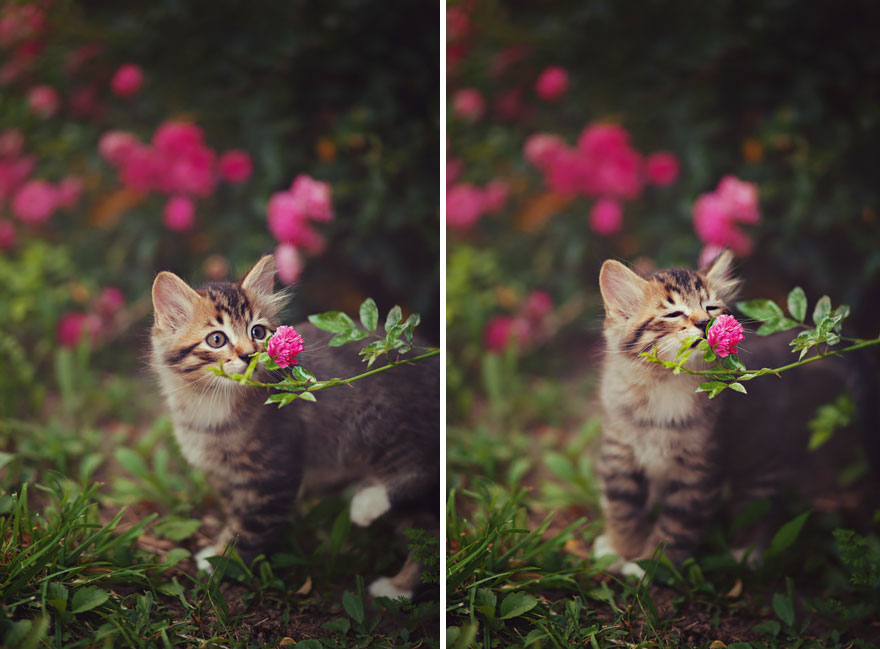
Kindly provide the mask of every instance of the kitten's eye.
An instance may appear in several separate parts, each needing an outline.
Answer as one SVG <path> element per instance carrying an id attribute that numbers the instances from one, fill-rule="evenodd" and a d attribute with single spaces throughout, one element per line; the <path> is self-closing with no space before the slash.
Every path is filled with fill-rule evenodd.
<path id="1" fill-rule="evenodd" d="M 267 332 L 266 327 L 258 324 L 253 326 L 251 331 L 251 335 L 254 340 L 261 340 L 265 339 Z"/>
<path id="2" fill-rule="evenodd" d="M 667 318 L 675 318 L 679 317 L 683 315 L 683 312 L 679 311 L 675 311 L 663 315 L 662 317 Z"/>
<path id="3" fill-rule="evenodd" d="M 722 308 L 718 306 L 707 306 L 705 307 L 704 307 L 707 312 L 710 312 L 714 310 L 719 310 Z"/>
<path id="4" fill-rule="evenodd" d="M 227 338 L 224 333 L 219 331 L 215 331 L 206 337 L 206 342 L 210 347 L 215 348 L 219 348 L 224 346 L 227 342 Z"/>

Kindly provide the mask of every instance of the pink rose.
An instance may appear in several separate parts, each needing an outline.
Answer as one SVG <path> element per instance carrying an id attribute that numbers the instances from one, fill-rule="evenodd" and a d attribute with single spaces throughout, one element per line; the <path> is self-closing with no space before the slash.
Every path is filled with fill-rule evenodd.
<path id="1" fill-rule="evenodd" d="M 465 88 L 456 92 L 453 97 L 453 113 L 462 120 L 473 123 L 479 120 L 485 112 L 485 100 L 479 90 L 472 88 Z"/>
<path id="2" fill-rule="evenodd" d="M 36 158 L 29 156 L 15 159 L 0 160 L 0 202 L 6 200 L 27 178 L 36 166 Z"/>
<path id="3" fill-rule="evenodd" d="M 195 209 L 195 205 L 192 199 L 184 196 L 174 196 L 167 201 L 163 212 L 163 224 L 170 230 L 177 232 L 182 232 L 190 229 L 194 225 Z"/>
<path id="4" fill-rule="evenodd" d="M 530 337 L 530 328 L 528 322 L 522 319 L 501 315 L 490 319 L 486 325 L 484 332 L 484 341 L 488 350 L 492 352 L 501 352 L 515 342 L 521 351 L 528 342 Z"/>
<path id="5" fill-rule="evenodd" d="M 739 255 L 744 255 L 750 252 L 752 244 L 750 238 L 736 226 L 729 208 L 729 204 L 716 193 L 706 193 L 699 196 L 693 207 L 694 227 L 698 236 L 703 243 L 725 247 L 729 247 Z"/>
<path id="6" fill-rule="evenodd" d="M 152 143 L 157 149 L 174 157 L 184 155 L 192 151 L 203 147 L 203 134 L 201 128 L 194 124 L 183 122 L 168 121 L 160 125 L 153 134 Z"/>
<path id="7" fill-rule="evenodd" d="M 546 169 L 552 162 L 557 153 L 567 148 L 565 142 L 558 135 L 543 133 L 539 133 L 531 136 L 525 141 L 523 152 L 524 157 L 530 164 L 539 169 Z"/>
<path id="8" fill-rule="evenodd" d="M 554 101 L 560 98 L 567 91 L 569 84 L 569 78 L 568 74 L 562 67 L 556 66 L 552 66 L 545 69 L 538 78 L 535 85 L 535 93 L 542 99 L 546 101 Z"/>
<path id="9" fill-rule="evenodd" d="M 483 193 L 483 205 L 485 213 L 496 213 L 503 209 L 508 199 L 510 191 L 508 183 L 503 180 L 497 179 L 489 182 L 484 188 Z"/>
<path id="10" fill-rule="evenodd" d="M 120 66 L 114 75 L 110 84 L 112 92 L 119 97 L 127 98 L 137 94 L 141 87 L 143 82 L 143 73 L 141 67 L 131 63 Z"/>
<path id="11" fill-rule="evenodd" d="M 612 124 L 592 124 L 581 133 L 577 145 L 580 150 L 595 158 L 604 158 L 630 148 L 630 135 L 623 127 Z"/>
<path id="12" fill-rule="evenodd" d="M 56 332 L 56 339 L 59 345 L 63 347 L 76 347 L 87 333 L 91 343 L 94 343 L 101 329 L 101 323 L 99 318 L 94 315 L 77 312 L 69 312 L 62 316 L 57 325 Z"/>
<path id="13" fill-rule="evenodd" d="M 731 315 L 724 314 L 717 317 L 708 331 L 707 337 L 707 341 L 718 357 L 723 358 L 729 355 L 738 353 L 736 347 L 738 343 L 744 339 L 744 330 L 741 324 Z"/>
<path id="14" fill-rule="evenodd" d="M 96 301 L 96 307 L 99 313 L 109 318 L 115 315 L 125 304 L 125 297 L 121 290 L 113 286 L 109 286 L 102 289 Z"/>
<path id="15" fill-rule="evenodd" d="M 300 254 L 296 248 L 292 245 L 287 243 L 282 243 L 276 247 L 274 255 L 276 264 L 277 274 L 280 281 L 287 285 L 291 285 L 297 281 L 304 267 L 304 263 Z"/>
<path id="16" fill-rule="evenodd" d="M 706 244 L 699 255 L 698 266 L 702 268 L 714 260 L 725 248 L 722 246 L 715 244 Z"/>
<path id="17" fill-rule="evenodd" d="M 160 188 L 167 193 L 183 193 L 203 197 L 210 195 L 215 190 L 217 179 L 215 172 L 215 155 L 213 151 L 201 145 L 194 145 L 187 149 L 171 155 L 158 149 L 155 156 L 157 160 L 162 161 L 156 168 L 157 181 Z"/>
<path id="18" fill-rule="evenodd" d="M 40 224 L 49 219 L 57 206 L 57 189 L 45 180 L 38 179 L 29 181 L 22 186 L 16 193 L 12 202 L 12 211 L 23 222 L 34 224 Z"/>
<path id="19" fill-rule="evenodd" d="M 314 220 L 328 222 L 333 220 L 331 189 L 329 183 L 317 181 L 305 174 L 300 174 L 294 180 L 289 191 L 295 199 L 301 200 L 305 208 L 306 216 Z"/>
<path id="20" fill-rule="evenodd" d="M 623 199 L 635 199 L 641 194 L 643 187 L 641 154 L 628 147 L 624 147 L 613 151 L 604 157 L 597 160 L 591 160 L 587 177 L 582 191 L 591 196 L 610 196 Z"/>
<path id="21" fill-rule="evenodd" d="M 4 219 L 0 219 L 0 250 L 10 250 L 15 246 L 17 237 L 14 225 L 11 220 Z"/>
<path id="22" fill-rule="evenodd" d="M 58 111 L 60 104 L 60 98 L 58 93 L 53 87 L 46 85 L 41 85 L 32 88 L 28 93 L 28 106 L 31 112 L 36 115 L 43 118 L 49 118 L 55 115 Z"/>
<path id="23" fill-rule="evenodd" d="M 142 145 L 138 138 L 132 133 L 116 130 L 112 130 L 103 134 L 99 140 L 98 151 L 102 158 L 115 165 L 119 165 L 123 163 L 130 153 Z"/>
<path id="24" fill-rule="evenodd" d="M 232 150 L 221 155 L 219 159 L 219 171 L 221 178 L 230 183 L 243 183 L 249 180 L 251 176 L 253 167 L 251 157 L 246 151 L 240 150 Z"/>
<path id="25" fill-rule="evenodd" d="M 151 147 L 139 144 L 125 152 L 121 162 L 120 179 L 124 186 L 137 192 L 148 192 L 155 189 L 162 174 L 167 172 L 165 162 L 159 153 Z"/>
<path id="26" fill-rule="evenodd" d="M 587 175 L 589 171 L 589 162 L 581 152 L 575 149 L 562 148 L 554 152 L 553 156 L 549 158 L 545 171 L 545 182 L 552 191 L 563 196 L 573 196 L 583 191 L 586 183 Z"/>
<path id="27" fill-rule="evenodd" d="M 657 152 L 647 157 L 646 164 L 646 174 L 648 182 L 657 186 L 668 186 L 673 184 L 678 178 L 680 169 L 678 160 L 676 156 L 667 152 Z"/>
<path id="28" fill-rule="evenodd" d="M 622 226 L 623 214 L 622 207 L 618 201 L 610 199 L 599 199 L 593 205 L 590 211 L 589 220 L 591 229 L 598 234 L 605 236 L 615 234 L 620 231 Z"/>
<path id="29" fill-rule="evenodd" d="M 57 193 L 56 197 L 57 201 L 58 208 L 68 209 L 74 207 L 79 200 L 81 196 L 83 188 L 83 182 L 79 177 L 71 175 L 63 179 L 56 187 Z"/>
<path id="30" fill-rule="evenodd" d="M 307 219 L 304 200 L 296 197 L 290 192 L 277 192 L 270 197 L 267 206 L 268 227 L 276 240 L 282 243 L 292 243 L 300 238 L 301 230 L 307 226 Z"/>
<path id="31" fill-rule="evenodd" d="M 448 189 L 446 197 L 446 222 L 449 227 L 460 229 L 467 229 L 473 226 L 482 215 L 485 209 L 485 195 L 481 189 L 469 183 L 459 183 Z"/>
<path id="32" fill-rule="evenodd" d="M 526 317 L 533 321 L 540 321 L 546 317 L 553 308 L 553 300 L 547 292 L 538 290 L 539 291 L 532 291 L 526 298 L 523 310 Z"/>
<path id="33" fill-rule="evenodd" d="M 758 187 L 753 183 L 742 181 L 730 174 L 721 179 L 715 193 L 725 204 L 733 220 L 749 224 L 756 224 L 760 219 L 760 215 L 758 203 Z"/>
<path id="34" fill-rule="evenodd" d="M 303 338 L 294 328 L 290 326 L 283 325 L 279 326 L 269 341 L 267 351 L 269 355 L 281 369 L 289 366 L 299 364 L 295 357 L 304 350 Z"/>

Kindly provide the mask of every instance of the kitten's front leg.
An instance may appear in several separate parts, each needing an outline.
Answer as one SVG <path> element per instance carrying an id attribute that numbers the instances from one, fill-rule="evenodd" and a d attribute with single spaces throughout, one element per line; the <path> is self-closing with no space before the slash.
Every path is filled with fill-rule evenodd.
<path id="1" fill-rule="evenodd" d="M 602 438 L 599 459 L 599 472 L 601 492 L 601 504 L 607 527 L 605 539 L 613 552 L 623 559 L 635 559 L 642 558 L 642 550 L 650 531 L 647 507 L 648 483 L 643 471 L 637 462 L 632 447 L 607 435 Z M 597 542 L 597 549 L 608 550 Z"/>

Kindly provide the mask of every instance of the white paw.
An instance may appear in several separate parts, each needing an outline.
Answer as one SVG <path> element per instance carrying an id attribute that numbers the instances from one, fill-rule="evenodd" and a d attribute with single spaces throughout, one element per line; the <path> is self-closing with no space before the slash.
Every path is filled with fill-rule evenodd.
<path id="1" fill-rule="evenodd" d="M 593 557 L 598 558 L 607 555 L 612 555 L 617 556 L 617 553 L 613 547 L 607 534 L 602 534 L 595 539 L 593 547 Z"/>
<path id="2" fill-rule="evenodd" d="M 218 556 L 217 552 L 213 546 L 209 546 L 204 548 L 195 555 L 195 558 L 198 570 L 205 570 L 209 575 L 213 573 L 214 569 L 213 565 L 207 561 L 208 558 Z"/>
<path id="3" fill-rule="evenodd" d="M 373 485 L 365 488 L 355 494 L 351 502 L 350 511 L 350 520 L 354 523 L 359 526 L 365 527 L 369 525 L 380 516 L 389 510 L 391 506 L 387 490 L 383 485 Z"/>
<path id="4" fill-rule="evenodd" d="M 633 576 L 640 579 L 645 575 L 645 571 L 636 563 L 619 559 L 606 568 L 605 571 L 625 576 Z M 593 557 L 597 559 L 608 555 L 619 557 L 618 553 L 613 547 L 607 534 L 603 534 L 595 539 L 593 547 Z"/>
<path id="5" fill-rule="evenodd" d="M 413 598 L 413 590 L 403 590 L 392 583 L 388 577 L 383 577 L 370 584 L 368 591 L 372 597 L 387 597 L 391 599 L 395 599 L 402 596 L 410 600 Z"/>
<path id="6" fill-rule="evenodd" d="M 637 564 L 633 562 L 622 562 L 618 570 L 621 575 L 626 576 L 633 576 L 640 580 L 645 574 L 645 570 Z"/>

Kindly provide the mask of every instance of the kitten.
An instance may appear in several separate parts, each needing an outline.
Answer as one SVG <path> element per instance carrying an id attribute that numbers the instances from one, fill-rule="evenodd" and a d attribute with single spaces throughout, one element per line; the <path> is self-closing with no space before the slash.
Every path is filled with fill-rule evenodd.
<path id="1" fill-rule="evenodd" d="M 319 392 L 316 403 L 298 402 L 281 409 L 265 404 L 267 390 L 242 386 L 209 372 L 221 360 L 228 373 L 242 373 L 279 324 L 278 316 L 287 296 L 274 292 L 274 257 L 263 256 L 240 283 L 211 283 L 195 291 L 173 273 L 159 272 L 151 289 L 155 316 L 152 332 L 152 360 L 182 454 L 193 466 L 205 472 L 222 497 L 226 511 L 226 526 L 214 544 L 199 554 L 200 567 L 206 567 L 205 557 L 219 555 L 234 538 L 236 551 L 246 562 L 271 549 L 286 521 L 302 485 L 325 486 L 358 483 L 350 508 L 351 522 L 365 527 L 394 507 L 439 517 L 439 362 L 436 358 L 401 366 L 351 384 Z M 307 343 L 298 360 L 320 379 L 351 377 L 366 370 L 354 345 L 327 348 L 327 334 L 307 323 L 294 326 Z M 399 575 L 374 581 L 369 590 L 375 596 L 412 596 L 420 574 L 419 564 L 410 557 Z"/>
<path id="2" fill-rule="evenodd" d="M 734 510 L 757 498 L 775 499 L 796 471 L 806 471 L 815 454 L 806 452 L 805 424 L 815 413 L 815 406 L 833 399 L 838 393 L 828 394 L 829 385 L 844 387 L 853 372 L 852 359 L 827 359 L 778 378 L 767 376 L 748 383 L 750 395 L 724 395 L 712 400 L 695 390 L 704 378 L 683 373 L 678 375 L 639 356 L 656 346 L 661 360 L 673 360 L 685 337 L 704 336 L 709 320 L 727 312 L 740 283 L 732 274 L 732 255 L 728 250 L 700 271 L 680 269 L 661 270 L 643 278 L 614 259 L 603 263 L 599 281 L 606 312 L 604 331 L 606 346 L 599 393 L 603 412 L 603 428 L 598 467 L 607 532 L 596 540 L 594 555 L 615 554 L 625 560 L 649 558 L 661 542 L 668 557 L 677 564 L 692 554 L 720 504 L 723 483 L 730 483 Z M 777 367 L 793 361 L 788 342 L 793 335 L 783 334 L 741 342 L 742 357 L 749 367 Z M 865 382 L 854 396 L 861 405 L 871 399 L 869 384 Z M 701 354 L 694 353 L 685 367 L 704 370 Z M 638 574 L 641 569 L 633 563 L 616 565 L 621 572 Z"/>

